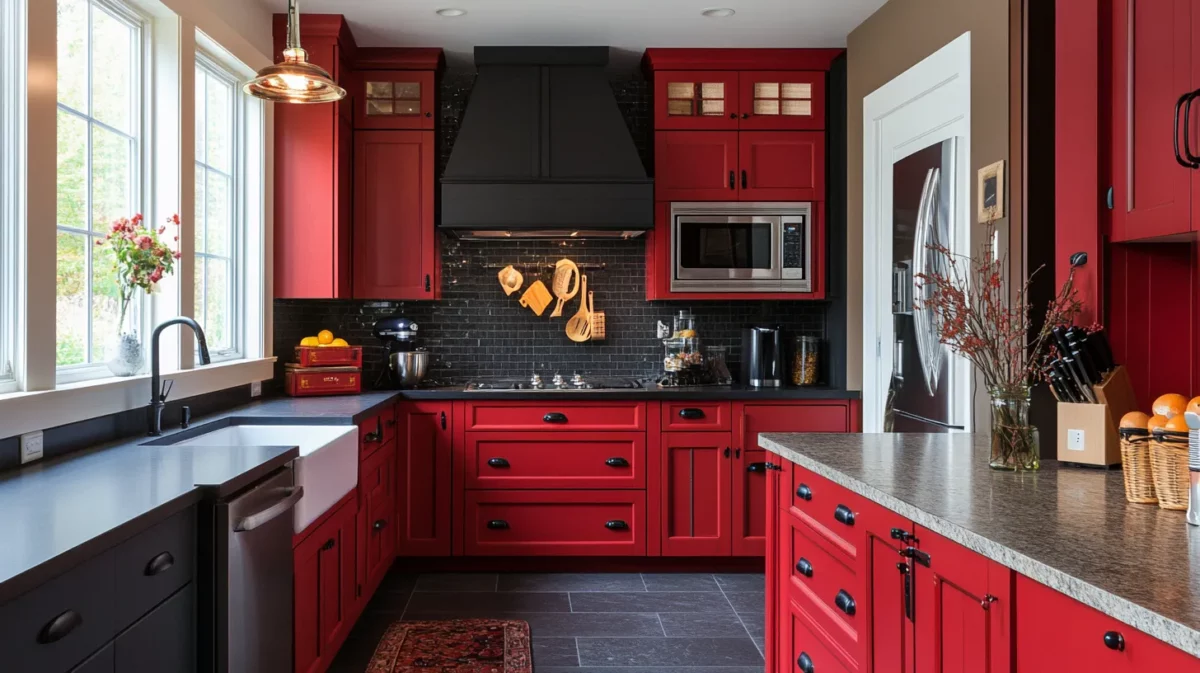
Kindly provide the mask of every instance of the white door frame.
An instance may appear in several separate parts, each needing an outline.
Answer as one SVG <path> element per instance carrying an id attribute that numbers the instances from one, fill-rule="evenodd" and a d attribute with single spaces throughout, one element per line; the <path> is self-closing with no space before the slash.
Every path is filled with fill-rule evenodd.
<path id="1" fill-rule="evenodd" d="M 883 431 L 884 407 L 893 365 L 893 322 L 891 310 L 892 227 L 892 165 L 910 154 L 950 138 L 958 138 L 950 248 L 959 254 L 970 254 L 970 156 L 970 35 L 968 31 L 864 98 L 863 227 L 863 427 L 865 432 Z M 963 359 L 951 355 L 948 382 L 953 423 L 972 431 L 972 369 Z"/>

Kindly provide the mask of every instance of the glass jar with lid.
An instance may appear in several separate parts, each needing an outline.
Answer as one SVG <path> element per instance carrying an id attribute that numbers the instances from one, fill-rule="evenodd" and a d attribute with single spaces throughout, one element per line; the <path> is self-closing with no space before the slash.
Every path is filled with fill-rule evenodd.
<path id="1" fill-rule="evenodd" d="M 671 337 L 663 340 L 664 348 L 664 371 L 669 372 L 678 372 L 690 369 L 704 367 L 704 358 L 699 339 L 694 337 Z"/>
<path id="2" fill-rule="evenodd" d="M 806 336 L 795 336 L 793 343 L 793 360 L 791 376 L 792 385 L 803 386 L 810 386 L 817 385 L 820 377 L 821 357 L 821 341 L 818 337 Z"/>
<path id="3" fill-rule="evenodd" d="M 698 338 L 698 333 L 696 329 L 696 322 L 695 317 L 690 311 L 684 310 L 680 310 L 674 318 L 673 327 L 672 338 Z"/>

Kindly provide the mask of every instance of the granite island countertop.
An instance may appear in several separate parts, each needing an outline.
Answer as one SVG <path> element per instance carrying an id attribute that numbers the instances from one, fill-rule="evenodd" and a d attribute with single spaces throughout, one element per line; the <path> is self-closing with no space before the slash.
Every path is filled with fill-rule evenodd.
<path id="1" fill-rule="evenodd" d="M 1183 513 L 1125 501 L 1122 472 L 1064 466 L 1048 460 L 1037 473 L 1015 474 L 988 469 L 988 438 L 965 434 L 813 434 L 763 433 L 758 445 L 838 484 L 976 552 L 1193 655 L 1200 656 L 1200 529 L 1187 525 Z"/>

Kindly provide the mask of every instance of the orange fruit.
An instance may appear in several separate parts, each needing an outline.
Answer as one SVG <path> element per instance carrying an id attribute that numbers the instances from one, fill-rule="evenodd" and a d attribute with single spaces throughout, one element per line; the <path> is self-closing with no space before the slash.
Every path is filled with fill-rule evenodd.
<path id="1" fill-rule="evenodd" d="M 1148 420 L 1147 429 L 1151 431 L 1158 429 L 1163 429 L 1169 420 L 1165 415 L 1155 415 Z"/>
<path id="2" fill-rule="evenodd" d="M 349 347 L 348 342 L 341 338 L 334 338 L 330 345 L 336 347 Z"/>
<path id="3" fill-rule="evenodd" d="M 1177 415 L 1182 415 L 1185 411 L 1189 401 L 1182 395 L 1175 393 L 1171 393 L 1162 395 L 1153 402 L 1152 409 L 1155 414 L 1165 416 L 1169 419 Z"/>
<path id="4" fill-rule="evenodd" d="M 323 345 L 327 345 L 333 342 L 334 336 L 332 332 L 328 330 L 322 330 L 318 333 L 317 337 L 319 344 Z"/>
<path id="5" fill-rule="evenodd" d="M 318 346 L 320 342 L 316 336 L 309 336 L 303 338 L 300 343 L 301 346 L 306 347 L 313 347 Z"/>
<path id="6" fill-rule="evenodd" d="M 1189 429 L 1185 419 L 1184 415 L 1180 414 L 1169 419 L 1164 427 L 1165 430 L 1175 432 L 1188 432 Z"/>
<path id="7" fill-rule="evenodd" d="M 1120 428 L 1129 428 L 1145 430 L 1150 419 L 1148 415 L 1139 411 L 1131 411 L 1123 416 L 1120 421 Z"/>

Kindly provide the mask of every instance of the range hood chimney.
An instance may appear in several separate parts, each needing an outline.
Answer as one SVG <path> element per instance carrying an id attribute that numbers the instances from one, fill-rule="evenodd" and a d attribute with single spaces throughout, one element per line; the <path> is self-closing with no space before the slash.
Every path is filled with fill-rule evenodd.
<path id="1" fill-rule="evenodd" d="M 633 237 L 653 227 L 653 189 L 616 102 L 604 70 L 609 58 L 608 47 L 477 47 L 474 52 L 478 75 L 441 183 L 441 228 L 467 239 Z"/>

